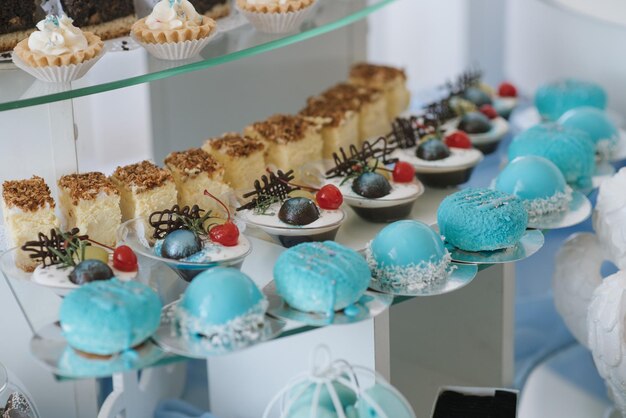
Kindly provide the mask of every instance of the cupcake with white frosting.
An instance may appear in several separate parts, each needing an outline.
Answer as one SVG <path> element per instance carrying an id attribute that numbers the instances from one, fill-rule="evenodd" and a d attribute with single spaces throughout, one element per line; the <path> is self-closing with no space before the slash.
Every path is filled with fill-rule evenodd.
<path id="1" fill-rule="evenodd" d="M 146 17 L 139 20 L 132 26 L 131 33 L 132 37 L 144 47 L 151 54 L 157 58 L 168 60 L 177 60 L 186 59 L 196 55 L 206 46 L 216 32 L 216 22 L 209 17 L 200 15 L 188 0 L 160 0 L 154 7 L 152 13 Z"/>
<path id="2" fill-rule="evenodd" d="M 97 61 L 103 55 L 104 45 L 99 37 L 90 32 L 84 32 L 73 25 L 73 20 L 65 15 L 49 15 L 37 24 L 37 30 L 28 37 L 17 44 L 14 50 L 13 58 L 14 64 L 40 80 L 50 82 L 68 82 L 81 78 Z"/>
<path id="3" fill-rule="evenodd" d="M 287 33 L 295 30 L 303 23 L 311 11 L 316 0 L 237 0 L 237 7 L 252 25 L 259 31 L 267 33 Z"/>

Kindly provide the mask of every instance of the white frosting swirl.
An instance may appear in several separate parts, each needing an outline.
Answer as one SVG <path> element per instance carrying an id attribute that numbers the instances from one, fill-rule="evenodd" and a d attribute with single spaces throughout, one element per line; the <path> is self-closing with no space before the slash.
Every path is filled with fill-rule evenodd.
<path id="1" fill-rule="evenodd" d="M 193 5 L 187 0 L 161 0 L 155 5 L 151 14 L 147 17 L 145 22 L 150 30 L 171 30 L 180 28 L 184 26 L 196 26 L 202 24 L 202 16 L 197 13 Z"/>
<path id="2" fill-rule="evenodd" d="M 28 45 L 30 50 L 40 52 L 46 55 L 52 55 L 56 56 L 68 53 L 72 53 L 87 49 L 89 43 L 81 30 L 73 25 L 73 20 L 65 15 L 58 16 L 54 15 L 48 15 L 45 19 L 41 21 L 36 25 L 38 30 L 31 34 L 28 40 Z"/>

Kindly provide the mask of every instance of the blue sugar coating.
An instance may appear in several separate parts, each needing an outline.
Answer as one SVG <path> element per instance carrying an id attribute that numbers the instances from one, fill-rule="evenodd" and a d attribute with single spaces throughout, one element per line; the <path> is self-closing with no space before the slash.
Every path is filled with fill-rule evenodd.
<path id="1" fill-rule="evenodd" d="M 141 283 L 133 281 L 123 282 L 115 278 L 107 281 L 98 281 L 86 284 L 78 288 L 65 297 L 62 303 L 60 311 L 60 321 L 64 336 L 71 347 L 89 353 L 101 355 L 109 355 L 121 352 L 137 345 L 144 341 L 155 332 L 159 325 L 162 305 L 158 295 L 149 287 Z"/>
<path id="2" fill-rule="evenodd" d="M 382 409 L 388 418 L 413 418 L 414 414 L 406 405 L 403 400 L 398 397 L 398 395 L 387 387 L 379 384 L 377 384 L 363 391 Z M 358 418 L 382 418 L 382 416 L 376 413 L 375 409 L 362 397 L 355 403 L 355 408 L 358 412 Z"/>
<path id="3" fill-rule="evenodd" d="M 523 200 L 529 200 L 550 198 L 558 193 L 564 193 L 566 189 L 566 183 L 564 177 L 558 168 L 550 161 L 544 158 L 535 156 L 528 156 L 524 157 L 519 157 L 509 163 L 496 179 L 495 185 L 495 189 L 510 194 L 515 195 Z"/>
<path id="4" fill-rule="evenodd" d="M 322 242 L 302 243 L 287 250 L 280 255 L 274 267 L 274 277 L 278 294 L 293 308 L 306 312 L 316 312 L 328 314 L 332 310 L 338 311 L 358 301 L 369 285 L 370 279 L 370 271 L 367 263 L 363 257 L 353 250 L 331 241 Z M 335 286 L 331 285 L 334 280 Z"/>
<path id="5" fill-rule="evenodd" d="M 460 249 L 468 251 L 491 251 L 510 247 L 516 244 L 525 232 L 528 222 L 528 215 L 521 200 L 514 196 L 495 190 L 480 188 L 469 188 L 453 194 L 445 198 L 440 205 L 437 214 L 439 228 L 441 233 L 449 243 Z"/>
<path id="6" fill-rule="evenodd" d="M 579 107 L 587 106 L 602 109 L 606 109 L 607 97 L 606 93 L 602 87 L 594 83 L 572 79 L 562 79 L 546 84 L 540 87 L 537 91 L 535 97 L 535 105 L 543 118 L 549 120 L 555 121 L 562 115 L 569 110 Z"/>
<path id="7" fill-rule="evenodd" d="M 310 411 L 316 388 L 316 386 L 310 382 L 304 382 L 295 386 L 289 391 L 288 398 L 297 397 L 293 401 L 293 405 L 291 409 L 294 413 L 288 415 L 289 417 L 296 416 L 303 410 Z M 337 394 L 340 404 L 344 409 L 351 405 L 354 405 L 357 400 L 356 394 L 352 389 L 337 382 L 332 382 L 332 386 Z M 317 406 L 326 409 L 331 412 L 337 412 L 327 387 L 323 385 L 320 390 Z M 307 418 L 308 415 L 301 415 Z"/>
<path id="8" fill-rule="evenodd" d="M 376 235 L 371 244 L 372 254 L 379 268 L 394 266 L 405 266 L 418 265 L 422 262 L 439 262 L 445 254 L 445 248 L 441 236 L 434 231 L 427 225 L 421 222 L 412 220 L 401 220 L 386 226 Z"/>
<path id="9" fill-rule="evenodd" d="M 600 141 L 608 141 L 611 145 L 615 145 L 619 138 L 618 129 L 604 110 L 591 107 L 583 107 L 570 110 L 559 118 L 558 123 L 565 127 L 577 129 L 581 130 L 587 133 L 597 146 Z"/>
<path id="10" fill-rule="evenodd" d="M 595 146 L 587 134 L 582 131 L 561 126 L 555 123 L 541 123 L 517 135 L 511 143 L 508 152 L 509 162 L 520 156 L 533 155 L 543 157 L 553 162 L 560 170 L 569 184 L 578 188 L 586 188 L 592 185 L 592 177 L 595 171 Z"/>
<path id="11" fill-rule="evenodd" d="M 187 312 L 190 316 L 199 320 L 206 325 L 223 325 L 236 318 L 245 315 L 263 299 L 263 295 L 253 281 L 245 274 L 234 268 L 218 267 L 206 271 L 196 276 L 186 290 L 179 307 Z"/>

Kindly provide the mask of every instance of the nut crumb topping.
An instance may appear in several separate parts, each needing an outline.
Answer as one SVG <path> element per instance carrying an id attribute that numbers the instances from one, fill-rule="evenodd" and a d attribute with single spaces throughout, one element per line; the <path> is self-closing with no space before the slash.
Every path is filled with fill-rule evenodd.
<path id="1" fill-rule="evenodd" d="M 251 125 L 251 128 L 257 132 L 266 140 L 281 144 L 303 140 L 311 130 L 319 131 L 321 127 L 319 124 L 312 120 L 299 115 L 282 115 L 278 114 L 272 116 L 266 120 L 261 122 L 257 122 Z"/>
<path id="2" fill-rule="evenodd" d="M 201 173 L 206 173 L 210 175 L 223 170 L 223 166 L 205 151 L 199 148 L 194 148 L 186 151 L 173 152 L 168 155 L 165 160 L 165 164 L 172 170 L 176 169 L 181 172 L 184 176 L 193 177 Z"/>
<path id="3" fill-rule="evenodd" d="M 25 211 L 35 211 L 44 207 L 48 204 L 52 208 L 56 207 L 49 188 L 42 177 L 34 176 L 31 179 L 4 181 L 2 195 L 5 203 L 7 207 L 15 207 Z"/>
<path id="4" fill-rule="evenodd" d="M 58 182 L 59 187 L 66 190 L 75 206 L 81 200 L 95 200 L 100 193 L 119 195 L 119 193 L 112 182 L 103 173 L 97 172 L 89 172 L 87 173 L 66 175 L 61 177 Z"/>
<path id="5" fill-rule="evenodd" d="M 219 138 L 208 139 L 206 143 L 214 150 L 224 153 L 232 157 L 246 157 L 256 152 L 264 150 L 265 146 L 261 141 L 236 133 L 227 133 Z"/>
<path id="6" fill-rule="evenodd" d="M 135 192 L 138 193 L 149 191 L 161 186 L 169 181 L 173 181 L 171 174 L 168 170 L 159 167 L 147 160 L 122 167 L 118 166 L 112 176 L 112 180 L 128 186 L 133 187 Z"/>
<path id="7" fill-rule="evenodd" d="M 352 115 L 354 111 L 358 110 L 358 102 L 351 100 L 342 100 L 330 97 L 312 97 L 307 100 L 307 105 L 304 109 L 300 111 L 300 114 L 307 117 L 320 118 L 325 118 L 324 125 L 333 127 L 337 127 L 345 123 L 348 117 Z"/>
<path id="8" fill-rule="evenodd" d="M 377 83 L 388 82 L 393 81 L 399 78 L 406 81 L 406 73 L 401 69 L 388 66 L 377 65 L 365 63 L 357 63 L 351 69 L 350 74 L 350 78 Z"/>
<path id="9" fill-rule="evenodd" d="M 322 97 L 331 98 L 337 100 L 341 100 L 353 105 L 356 103 L 356 107 L 360 108 L 361 104 L 374 102 L 383 98 L 383 91 L 378 88 L 366 86 L 361 86 L 345 83 L 340 83 L 330 88 L 322 93 Z"/>

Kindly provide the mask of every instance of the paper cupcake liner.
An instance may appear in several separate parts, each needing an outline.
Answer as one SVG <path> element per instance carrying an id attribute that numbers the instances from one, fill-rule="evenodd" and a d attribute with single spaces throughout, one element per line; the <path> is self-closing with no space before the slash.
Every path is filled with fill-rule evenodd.
<path id="1" fill-rule="evenodd" d="M 104 54 L 104 48 L 101 53 L 93 58 L 85 61 L 79 64 L 72 64 L 64 66 L 55 66 L 33 67 L 24 62 L 17 54 L 13 54 L 13 61 L 15 65 L 41 81 L 53 83 L 67 83 L 82 78 L 96 63 Z"/>
<path id="2" fill-rule="evenodd" d="M 148 53 L 149 53 L 156 58 L 164 60 L 184 60 L 199 55 L 206 45 L 214 39 L 219 32 L 215 29 L 209 36 L 200 39 L 181 42 L 163 43 L 144 43 L 131 34 L 132 39 L 146 49 Z"/>
<path id="3" fill-rule="evenodd" d="M 239 10 L 254 27 L 260 32 L 276 34 L 291 32 L 298 28 L 310 14 L 317 2 L 315 1 L 307 7 L 295 12 L 279 13 L 262 13 L 247 11 L 239 8 Z"/>

